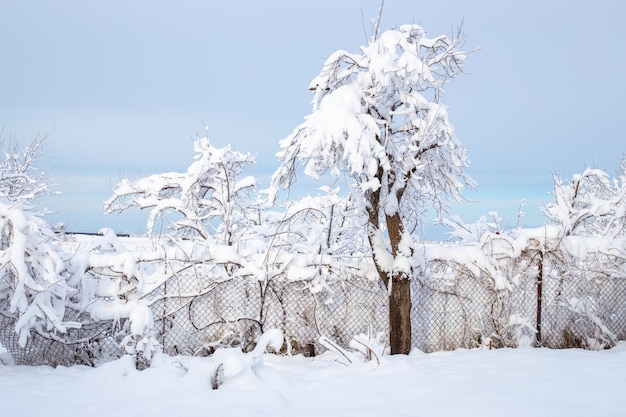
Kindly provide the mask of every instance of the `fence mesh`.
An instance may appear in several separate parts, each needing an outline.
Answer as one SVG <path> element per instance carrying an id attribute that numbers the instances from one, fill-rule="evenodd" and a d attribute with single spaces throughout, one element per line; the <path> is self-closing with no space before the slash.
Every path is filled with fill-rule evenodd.
<path id="1" fill-rule="evenodd" d="M 426 352 L 483 346 L 498 347 L 532 344 L 555 348 L 579 347 L 596 348 L 610 346 L 626 338 L 626 277 L 602 272 L 556 274 L 548 261 L 540 274 L 537 265 L 516 265 L 518 272 L 511 280 L 511 288 L 499 290 L 489 275 L 458 274 L 447 280 L 428 273 L 412 279 L 412 342 L 414 347 Z M 260 281 L 252 277 L 236 277 L 221 281 L 215 279 L 213 266 L 196 265 L 177 272 L 143 299 L 151 306 L 155 319 L 154 334 L 166 354 L 208 355 L 218 346 L 240 346 L 245 350 L 251 350 L 260 334 L 271 327 L 281 329 L 292 352 L 314 355 L 325 349 L 318 343 L 320 336 L 328 337 L 346 347 L 354 335 L 388 333 L 388 294 L 380 282 L 357 277 L 329 278 L 323 291 L 312 292 L 306 282 Z M 15 317 L 8 313 L 8 299 L 0 303 L 0 342 L 11 354 L 16 364 L 72 365 L 79 364 L 95 365 L 121 356 L 124 352 L 120 344 L 127 331 L 125 320 L 88 323 L 86 317 L 82 329 L 73 329 L 63 336 L 32 332 L 25 346 L 20 346 L 15 329 Z"/>

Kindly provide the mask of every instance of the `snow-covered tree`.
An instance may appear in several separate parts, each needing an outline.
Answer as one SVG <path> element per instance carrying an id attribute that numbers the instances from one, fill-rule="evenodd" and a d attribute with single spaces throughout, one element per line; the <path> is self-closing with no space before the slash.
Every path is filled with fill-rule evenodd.
<path id="1" fill-rule="evenodd" d="M 460 50 L 462 42 L 460 34 L 451 39 L 445 36 L 429 38 L 421 27 L 416 25 L 404 25 L 376 36 L 358 54 L 339 50 L 327 59 L 319 76 L 311 82 L 310 89 L 315 92 L 312 113 L 286 138 L 280 142 L 281 150 L 277 155 L 283 162 L 273 176 L 273 192 L 290 187 L 294 181 L 298 163 L 303 165 L 305 174 L 315 178 L 327 173 L 337 177 L 344 175 L 353 179 L 352 193 L 356 201 L 361 201 L 368 218 L 367 227 L 375 263 L 381 279 L 390 291 L 390 341 L 392 353 L 407 353 L 410 349 L 410 290 L 408 278 L 412 274 L 413 242 L 412 234 L 420 225 L 425 210 L 431 206 L 439 213 L 446 212 L 450 199 L 460 201 L 463 187 L 474 183 L 464 172 L 469 163 L 466 150 L 454 135 L 446 107 L 440 101 L 444 85 L 461 72 L 467 54 Z"/>
<path id="2" fill-rule="evenodd" d="M 110 213 L 119 213 L 132 207 L 150 210 L 147 226 L 152 235 L 157 221 L 168 213 L 178 213 L 181 217 L 173 223 L 173 229 L 179 234 L 200 236 L 203 240 L 213 236 L 217 243 L 231 245 L 234 241 L 234 235 L 243 229 L 247 221 L 245 209 L 250 205 L 248 199 L 249 193 L 257 184 L 256 179 L 250 176 L 238 178 L 245 168 L 254 163 L 254 155 L 237 152 L 229 145 L 220 149 L 212 146 L 207 136 L 196 140 L 194 144 L 195 160 L 188 168 L 186 173 L 172 172 L 152 175 L 136 180 L 123 179 L 117 186 L 112 197 L 105 204 L 105 212 Z"/>
<path id="3" fill-rule="evenodd" d="M 0 299 L 8 300 L 8 309 L 0 313 L 15 317 L 15 329 L 19 336 L 19 343 L 24 346 L 32 329 L 43 334 L 65 333 L 68 328 L 79 327 L 78 323 L 64 321 L 67 301 L 74 291 L 66 281 L 65 266 L 62 251 L 56 244 L 54 234 L 49 226 L 41 217 L 45 213 L 37 207 L 34 198 L 49 191 L 43 172 L 37 170 L 34 164 L 37 158 L 41 156 L 46 136 L 42 136 L 21 149 L 10 141 L 0 143 L 5 156 L 4 161 L 0 163 Z"/>

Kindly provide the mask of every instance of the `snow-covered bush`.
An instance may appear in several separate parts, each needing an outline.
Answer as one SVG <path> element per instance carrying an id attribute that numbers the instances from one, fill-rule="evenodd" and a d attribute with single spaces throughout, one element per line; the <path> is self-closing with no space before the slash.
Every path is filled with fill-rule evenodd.
<path id="1" fill-rule="evenodd" d="M 12 204 L 0 203 L 0 273 L 2 277 L 0 284 L 0 294 L 9 301 L 8 314 L 16 315 L 15 329 L 19 334 L 19 342 L 23 347 L 32 329 L 43 334 L 65 333 L 68 328 L 80 327 L 79 323 L 65 321 L 66 303 L 75 291 L 68 284 L 62 252 L 54 242 L 55 238 L 48 225 L 24 203 Z"/>
<path id="2" fill-rule="evenodd" d="M 261 272 L 263 268 L 246 268 L 248 264 L 259 261 L 266 250 L 266 243 L 258 240 L 257 231 L 262 233 L 264 215 L 254 193 L 258 181 L 252 176 L 240 177 L 246 168 L 255 162 L 252 154 L 236 152 L 230 145 L 222 148 L 213 147 L 207 136 L 194 141 L 195 158 L 185 173 L 173 172 L 157 174 L 136 180 L 123 179 L 117 186 L 112 197 L 104 204 L 107 213 L 119 213 L 133 207 L 150 210 L 147 226 L 150 233 L 161 248 L 148 255 L 159 268 L 166 271 L 164 278 L 177 282 L 180 278 L 176 273 L 202 263 L 203 274 L 210 271 L 214 283 L 227 281 L 235 277 L 248 276 L 256 279 L 257 269 Z M 168 218 L 172 220 L 171 227 L 173 234 L 159 237 L 154 234 L 156 222 Z M 200 297 L 210 290 L 202 284 L 186 296 Z M 230 335 L 222 335 L 226 339 L 231 339 Z"/>
<path id="3" fill-rule="evenodd" d="M 626 156 L 623 155 L 620 170 L 615 178 L 601 170 L 588 168 L 581 174 L 575 174 L 570 181 L 563 180 L 560 176 L 554 175 L 554 202 L 544 205 L 543 210 L 546 215 L 559 229 L 559 239 L 558 255 L 554 257 L 560 260 L 562 267 L 555 272 L 561 281 L 576 281 L 576 288 L 568 291 L 559 291 L 558 306 L 553 307 L 560 310 L 563 316 L 569 312 L 571 324 L 578 330 L 571 331 L 564 337 L 570 340 L 570 344 L 582 347 L 598 348 L 615 344 L 616 337 L 607 324 L 621 318 L 623 309 L 618 306 L 605 305 L 615 298 L 615 294 L 611 294 L 601 289 L 615 287 L 626 275 Z"/>
<path id="4" fill-rule="evenodd" d="M 548 346 L 597 348 L 612 346 L 618 338 L 620 322 L 626 320 L 623 307 L 619 304 L 626 268 L 625 212 L 626 208 L 626 163 L 623 159 L 621 170 L 615 179 L 599 169 L 587 169 L 581 174 L 574 175 L 571 181 L 565 181 L 555 175 L 554 202 L 544 206 L 544 212 L 553 223 L 537 229 L 503 228 L 497 214 L 490 212 L 491 220 L 484 216 L 474 224 L 465 224 L 459 217 L 441 221 L 452 229 L 450 236 L 457 241 L 458 251 L 451 245 L 429 245 L 426 253 L 429 274 L 442 291 L 458 294 L 460 282 L 470 277 L 475 283 L 485 280 L 485 289 L 493 288 L 483 298 L 491 303 L 491 318 L 480 332 L 482 341 L 487 337 L 497 346 L 520 346 L 536 343 Z M 475 293 L 472 300 L 481 298 Z"/>
<path id="5" fill-rule="evenodd" d="M 77 292 L 68 305 L 74 310 L 87 315 L 84 320 L 96 323 L 101 322 L 111 322 L 109 331 L 119 344 L 121 353 L 131 354 L 135 356 L 138 362 L 148 363 L 154 354 L 159 351 L 160 346 L 154 335 L 154 322 L 153 313 L 149 305 L 143 298 L 167 279 L 166 268 L 162 260 L 163 251 L 140 251 L 127 249 L 111 229 L 105 228 L 100 231 L 101 237 L 96 238 L 91 244 L 80 247 L 67 261 L 67 265 L 69 276 L 68 281 L 74 285 Z"/>
<path id="6" fill-rule="evenodd" d="M 32 330 L 50 336 L 65 333 L 69 328 L 80 327 L 79 323 L 65 320 L 66 302 L 74 293 L 74 289 L 68 285 L 63 253 L 57 245 L 54 234 L 49 226 L 42 218 L 46 211 L 40 210 L 34 200 L 37 196 L 50 192 L 43 173 L 35 168 L 34 163 L 41 154 L 47 135 L 38 138 L 29 145 L 20 149 L 13 143 L 1 142 L 5 157 L 0 166 L 0 298 L 8 301 L 8 309 L 1 314 L 7 314 L 15 318 L 15 330 L 19 335 L 19 344 L 24 346 Z"/>

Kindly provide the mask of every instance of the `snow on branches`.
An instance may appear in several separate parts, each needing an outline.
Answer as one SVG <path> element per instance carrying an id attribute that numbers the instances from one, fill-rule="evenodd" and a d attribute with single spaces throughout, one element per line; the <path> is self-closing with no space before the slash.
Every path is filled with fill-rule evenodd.
<path id="1" fill-rule="evenodd" d="M 2 277 L 0 284 L 0 294 L 7 293 L 10 299 L 8 313 L 16 315 L 15 329 L 19 334 L 19 342 L 23 347 L 32 328 L 40 332 L 57 332 L 64 333 L 68 328 L 79 327 L 77 323 L 64 321 L 66 300 L 74 291 L 66 282 L 64 261 L 59 250 L 54 243 L 54 239 L 48 225 L 33 213 L 18 206 L 0 203 L 0 236 L 2 240 L 0 248 L 0 273 Z"/>
<path id="2" fill-rule="evenodd" d="M 64 321 L 66 300 L 74 291 L 66 282 L 65 265 L 61 250 L 55 245 L 55 238 L 47 223 L 40 217 L 41 213 L 36 211 L 33 199 L 37 196 L 48 192 L 48 186 L 44 179 L 44 174 L 38 171 L 33 164 L 42 151 L 46 136 L 42 136 L 20 150 L 14 144 L 4 153 L 5 159 L 0 164 L 0 299 L 10 300 L 6 313 L 15 317 L 15 329 L 19 336 L 19 343 L 24 346 L 32 328 L 41 333 L 65 333 L 68 328 L 79 327 L 78 323 Z"/>
<path id="3" fill-rule="evenodd" d="M 614 237 L 626 235 L 626 155 L 622 158 L 621 171 L 616 178 L 612 178 L 603 170 L 587 168 L 582 174 L 575 174 L 570 182 L 566 181 L 555 175 L 554 180 L 554 202 L 546 205 L 543 210 L 550 220 L 563 226 L 565 235 Z"/>
<path id="4" fill-rule="evenodd" d="M 136 180 L 123 179 L 117 186 L 112 197 L 105 204 L 105 212 L 110 213 L 118 213 L 132 207 L 150 210 L 147 226 L 150 233 L 154 232 L 156 222 L 169 212 L 178 213 L 181 217 L 172 224 L 173 229 L 181 234 L 190 234 L 206 239 L 214 235 L 219 243 L 229 244 L 233 242 L 233 234 L 239 222 L 245 222 L 242 209 L 249 204 L 246 200 L 249 192 L 257 186 L 257 180 L 250 176 L 238 179 L 245 167 L 254 163 L 254 156 L 248 153 L 244 154 L 233 150 L 230 145 L 223 148 L 212 147 L 208 137 L 196 139 L 194 144 L 195 160 L 184 173 L 173 172 L 157 174 Z"/>
<path id="5" fill-rule="evenodd" d="M 19 149 L 16 143 L 12 139 L 5 141 L 0 132 L 0 148 L 3 148 L 4 160 L 0 162 L 0 198 L 3 202 L 14 203 L 29 201 L 38 196 L 49 192 L 48 184 L 44 179 L 45 173 L 37 170 L 34 164 L 35 160 L 42 154 L 44 144 L 49 135 L 45 135 L 37 138 L 29 144 Z"/>
<path id="6" fill-rule="evenodd" d="M 469 163 L 466 151 L 453 134 L 446 107 L 438 102 L 447 81 L 462 71 L 462 65 L 467 55 L 459 49 L 462 40 L 459 36 L 451 40 L 444 36 L 427 38 L 423 29 L 416 25 L 403 25 L 399 29 L 386 31 L 356 54 L 340 50 L 331 55 L 325 63 L 319 76 L 311 82 L 310 89 L 315 91 L 312 114 L 286 138 L 280 142 L 282 150 L 278 155 L 283 162 L 273 177 L 274 193 L 280 188 L 288 188 L 295 179 L 295 166 L 302 162 L 306 175 L 316 178 L 329 171 L 334 177 L 345 171 L 355 179 L 355 191 L 367 195 L 382 189 L 381 208 L 386 215 L 392 215 L 401 210 L 406 221 L 413 229 L 421 212 L 413 207 L 434 203 L 438 211 L 446 208 L 444 195 L 458 200 L 464 183 L 473 185 L 473 181 L 462 172 Z M 404 203 L 403 211 L 399 206 Z"/>

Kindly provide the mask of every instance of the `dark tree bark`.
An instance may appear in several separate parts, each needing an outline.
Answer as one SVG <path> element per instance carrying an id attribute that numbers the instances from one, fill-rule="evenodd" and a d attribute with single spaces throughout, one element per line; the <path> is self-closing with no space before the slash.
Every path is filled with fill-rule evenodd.
<path id="1" fill-rule="evenodd" d="M 391 354 L 409 354 L 411 347 L 411 299 L 410 282 L 409 277 L 401 273 L 394 273 L 390 284 L 388 282 L 387 287 L 391 286 L 390 290 L 389 303 L 390 344 Z M 391 216 L 386 216 L 386 221 L 390 242 L 392 254 L 395 259 L 398 255 L 398 248 L 401 240 L 404 233 L 404 229 L 401 217 L 398 212 Z"/>
<path id="2" fill-rule="evenodd" d="M 411 303 L 410 280 L 405 277 L 397 277 L 393 276 L 392 284 L 389 300 L 389 308 L 390 342 L 391 354 L 406 354 L 410 353 L 411 347 Z"/>
<path id="3" fill-rule="evenodd" d="M 411 294 L 409 277 L 400 273 L 394 273 L 391 277 L 380 264 L 374 255 L 374 263 L 381 280 L 389 292 L 389 341 L 392 354 L 409 354 L 411 349 Z M 397 213 L 391 216 L 385 216 L 385 220 L 391 248 L 392 255 L 395 259 L 398 254 L 398 250 L 404 231 L 401 215 Z M 372 238 L 379 230 L 380 196 L 380 189 L 369 195 L 368 216 L 370 244 L 374 250 Z"/>

